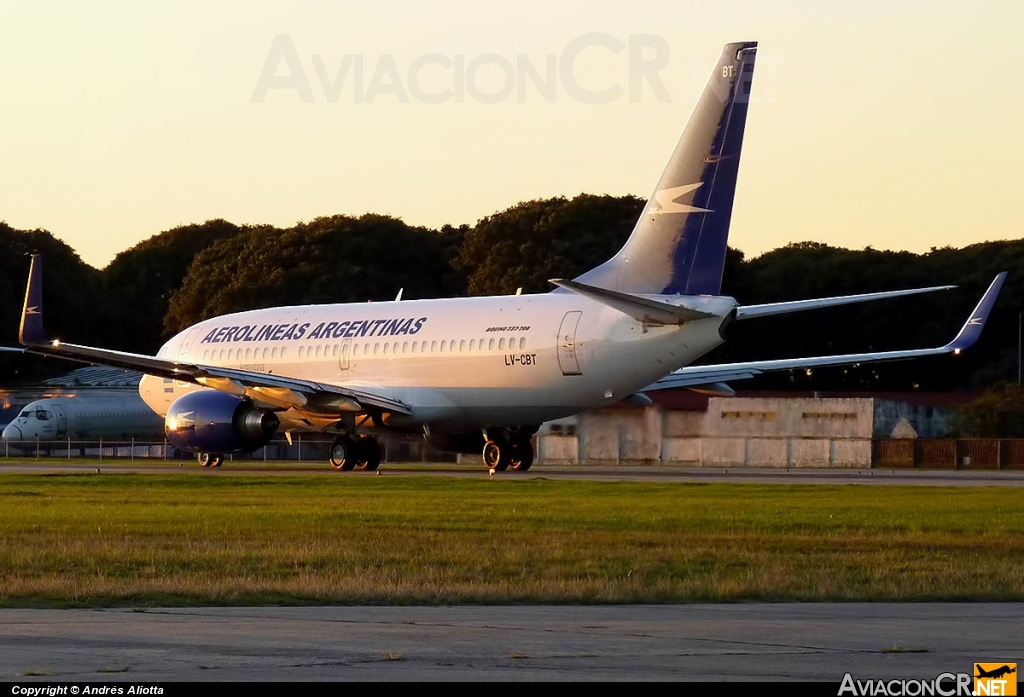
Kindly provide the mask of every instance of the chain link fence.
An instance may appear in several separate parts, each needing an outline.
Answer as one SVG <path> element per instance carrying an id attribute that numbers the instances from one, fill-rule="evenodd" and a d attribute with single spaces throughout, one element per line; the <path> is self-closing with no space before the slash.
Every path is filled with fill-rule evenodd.
<path id="1" fill-rule="evenodd" d="M 78 440 L 69 438 L 61 440 L 18 440 L 4 439 L 0 453 L 0 457 L 11 460 L 42 459 L 65 459 L 165 461 L 183 462 L 195 460 L 196 454 L 177 449 L 167 441 L 151 441 L 136 439 L 110 439 Z M 226 456 L 227 461 L 246 461 L 250 462 L 269 461 L 328 462 L 331 439 L 303 437 L 295 435 L 290 445 L 285 439 L 277 439 L 249 454 L 234 453 Z M 437 451 L 421 438 L 382 437 L 378 439 L 381 446 L 382 462 L 456 462 L 456 455 Z"/>

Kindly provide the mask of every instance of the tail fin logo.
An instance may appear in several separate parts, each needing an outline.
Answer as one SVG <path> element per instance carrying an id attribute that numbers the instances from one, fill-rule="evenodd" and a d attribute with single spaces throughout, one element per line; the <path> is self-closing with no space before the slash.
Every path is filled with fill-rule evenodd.
<path id="1" fill-rule="evenodd" d="M 36 315 L 40 314 L 39 311 L 38 306 L 30 306 L 25 309 L 25 315 Z"/>
<path id="2" fill-rule="evenodd" d="M 701 187 L 704 182 L 697 183 L 668 188 L 657 192 L 654 197 L 655 203 L 658 207 L 649 211 L 651 215 L 699 212 L 714 212 L 708 209 L 677 203 L 676 199 Z"/>

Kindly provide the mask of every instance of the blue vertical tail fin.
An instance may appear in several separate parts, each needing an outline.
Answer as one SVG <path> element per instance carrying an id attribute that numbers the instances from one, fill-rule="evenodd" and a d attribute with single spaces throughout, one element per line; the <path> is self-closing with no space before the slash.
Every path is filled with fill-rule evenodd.
<path id="1" fill-rule="evenodd" d="M 613 258 L 575 280 L 612 290 L 631 293 L 717 295 L 720 291 L 756 51 L 756 41 L 726 44 L 713 73 L 652 195 L 626 244 Z"/>

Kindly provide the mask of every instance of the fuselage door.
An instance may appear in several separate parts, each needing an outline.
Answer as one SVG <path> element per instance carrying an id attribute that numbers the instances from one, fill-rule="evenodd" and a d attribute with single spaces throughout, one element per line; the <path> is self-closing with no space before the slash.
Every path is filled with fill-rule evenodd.
<path id="1" fill-rule="evenodd" d="M 581 375 L 577 354 L 576 333 L 583 311 L 571 311 L 566 313 L 561 323 L 558 338 L 558 359 L 563 375 Z"/>
<path id="2" fill-rule="evenodd" d="M 194 328 L 186 334 L 179 346 L 178 360 L 185 361 L 189 360 L 189 351 L 196 336 L 201 331 L 197 328 Z M 174 358 L 173 356 L 169 356 L 169 358 Z"/>
<path id="3" fill-rule="evenodd" d="M 66 437 L 67 433 L 67 419 L 63 409 L 57 407 L 52 409 L 56 421 L 57 435 L 58 438 Z"/>
<path id="4" fill-rule="evenodd" d="M 339 365 L 341 370 L 348 370 L 350 366 L 351 340 L 346 340 L 342 342 L 340 354 Z"/>

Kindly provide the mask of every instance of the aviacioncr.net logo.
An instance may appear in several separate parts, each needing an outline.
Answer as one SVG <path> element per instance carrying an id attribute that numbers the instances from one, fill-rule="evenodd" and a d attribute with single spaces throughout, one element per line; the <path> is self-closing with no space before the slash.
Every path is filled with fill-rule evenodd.
<path id="1" fill-rule="evenodd" d="M 930 680 L 914 679 L 869 680 L 857 680 L 849 673 L 845 674 L 838 693 L 839 696 L 848 695 L 859 697 L 877 697 L 881 696 L 900 697 L 955 697 L 972 697 L 972 675 L 968 673 L 950 673 L 946 672 Z"/>

